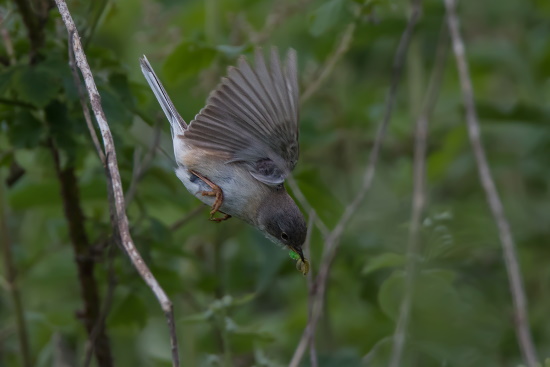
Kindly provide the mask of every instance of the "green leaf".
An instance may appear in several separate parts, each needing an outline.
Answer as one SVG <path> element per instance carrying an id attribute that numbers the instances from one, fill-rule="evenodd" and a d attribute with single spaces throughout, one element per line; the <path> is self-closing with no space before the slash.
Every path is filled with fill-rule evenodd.
<path id="1" fill-rule="evenodd" d="M 309 15 L 308 19 L 309 27 L 309 32 L 314 36 L 319 36 L 331 29 L 337 21 L 342 10 L 343 0 L 330 0 L 322 5 Z"/>
<path id="2" fill-rule="evenodd" d="M 112 89 L 116 94 L 121 102 L 122 103 L 129 108 L 134 107 L 134 97 L 130 88 L 127 76 L 124 74 L 119 73 L 115 73 L 109 76 L 109 84 Z"/>
<path id="3" fill-rule="evenodd" d="M 46 118 L 52 135 L 58 148 L 66 152 L 71 162 L 74 161 L 77 148 L 77 143 L 75 137 L 78 136 L 76 127 L 74 125 L 74 121 L 69 120 L 67 114 L 67 109 L 65 104 L 58 101 L 54 101 L 45 108 Z"/>
<path id="4" fill-rule="evenodd" d="M 456 292 L 452 286 L 450 276 L 448 271 L 439 272 L 433 270 L 429 271 L 425 271 L 417 275 L 415 282 L 414 301 L 412 307 L 418 317 L 428 319 L 438 312 L 442 313 L 441 308 L 444 303 L 446 306 L 446 313 L 451 312 L 450 308 L 452 304 L 457 305 L 458 303 Z M 404 293 L 404 289 L 405 281 L 403 272 L 394 272 L 383 284 L 380 289 L 379 298 L 380 305 L 383 311 L 394 320 L 397 318 L 402 297 Z"/>
<path id="5" fill-rule="evenodd" d="M 18 69 L 15 74 L 13 86 L 17 93 L 20 100 L 27 102 L 41 108 L 45 106 L 55 98 L 60 88 L 60 84 L 56 74 L 45 68 L 40 66 L 29 66 Z"/>
<path id="6" fill-rule="evenodd" d="M 8 133 L 8 137 L 13 145 L 18 148 L 35 148 L 38 144 L 41 138 L 43 131 L 43 127 L 40 121 L 33 116 L 28 110 L 21 110 L 16 114 L 15 118 L 9 126 Z"/>
<path id="7" fill-rule="evenodd" d="M 203 69 L 209 67 L 217 54 L 217 52 L 214 48 L 198 44 L 193 42 L 185 41 L 175 48 L 175 49 L 168 57 L 163 67 L 163 73 L 168 80 L 177 80 L 194 75 Z"/>
<path id="8" fill-rule="evenodd" d="M 370 259 L 365 265 L 362 270 L 362 275 L 367 275 L 378 270 L 385 268 L 390 268 L 399 267 L 405 264 L 406 260 L 405 256 L 400 254 L 392 253 L 385 253 Z"/>
<path id="9" fill-rule="evenodd" d="M 13 77 L 15 73 L 16 69 L 12 67 L 13 68 L 8 68 L 4 70 L 0 73 L 0 95 L 3 95 L 7 89 L 11 86 Z"/>
<path id="10" fill-rule="evenodd" d="M 191 315 L 178 320 L 178 323 L 191 324 L 196 323 L 200 323 L 210 321 L 214 314 L 211 310 L 207 310 L 207 311 Z"/>
<path id="11" fill-rule="evenodd" d="M 512 106 L 499 106 L 494 104 L 482 102 L 477 102 L 476 106 L 479 118 L 482 120 L 490 122 L 517 123 L 524 123 L 538 125 L 546 124 L 550 118 L 550 113 L 547 109 L 541 108 L 535 105 L 523 104 L 516 104 Z"/>
<path id="12" fill-rule="evenodd" d="M 146 325 L 148 316 L 147 308 L 141 299 L 134 293 L 130 293 L 116 308 L 109 318 L 109 326 L 133 326 L 141 329 Z"/>

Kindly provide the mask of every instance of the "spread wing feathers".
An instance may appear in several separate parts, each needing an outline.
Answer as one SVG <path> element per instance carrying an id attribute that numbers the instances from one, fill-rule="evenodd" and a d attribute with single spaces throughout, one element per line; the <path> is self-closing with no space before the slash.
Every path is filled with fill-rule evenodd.
<path id="1" fill-rule="evenodd" d="M 145 56 L 143 56 L 140 60 L 141 69 L 146 79 L 161 107 L 168 119 L 171 125 L 172 138 L 183 133 L 187 128 L 187 124 L 179 114 L 153 69 Z"/>
<path id="2" fill-rule="evenodd" d="M 251 174 L 257 179 L 269 185 L 280 184 L 295 166 L 299 155 L 298 138 L 298 101 L 299 95 L 297 79 L 296 54 L 292 49 L 287 53 L 285 65 L 282 67 L 277 49 L 272 47 L 269 68 L 265 61 L 262 51 L 258 49 L 255 54 L 255 68 L 251 67 L 244 57 L 239 58 L 238 67 L 229 67 L 227 76 L 209 97 L 206 106 L 189 125 L 189 129 L 184 134 L 185 140 L 197 147 L 227 153 L 230 158 L 228 162 L 243 162 L 249 165 Z"/>

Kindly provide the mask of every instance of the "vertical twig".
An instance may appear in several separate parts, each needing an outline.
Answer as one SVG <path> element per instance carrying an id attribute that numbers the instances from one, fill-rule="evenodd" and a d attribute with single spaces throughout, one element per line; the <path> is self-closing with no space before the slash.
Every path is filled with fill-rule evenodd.
<path id="1" fill-rule="evenodd" d="M 141 162 L 137 158 L 134 162 L 134 165 L 132 174 L 132 178 L 126 194 L 125 199 L 126 205 L 132 201 L 136 193 L 137 189 L 137 185 L 145 173 L 148 169 L 152 161 L 156 154 L 157 149 L 160 141 L 160 137 L 161 133 L 160 125 L 157 121 L 154 128 L 154 136 L 149 149 L 143 158 Z"/>
<path id="2" fill-rule="evenodd" d="M 43 46 L 45 38 L 45 34 L 42 30 L 43 24 L 45 24 L 44 19 L 40 19 L 39 15 L 35 13 L 32 7 L 32 3 L 26 0 L 14 0 L 18 8 L 28 32 L 30 43 L 30 59 L 31 63 L 34 63 L 38 54 L 39 49 Z"/>
<path id="3" fill-rule="evenodd" d="M 114 144 L 110 129 L 101 105 L 101 99 L 81 44 L 75 24 L 64 0 L 56 0 L 57 6 L 67 29 L 69 36 L 73 41 L 73 48 L 77 65 L 81 71 L 89 96 L 91 105 L 103 139 L 109 177 L 108 184 L 112 189 L 114 212 L 112 216 L 116 225 L 121 242 L 127 254 L 130 258 L 136 269 L 153 292 L 158 300 L 167 319 L 170 336 L 172 355 L 172 363 L 174 367 L 179 366 L 179 357 L 176 332 L 173 313 L 173 305 L 141 257 L 134 244 L 129 231 L 128 219 L 125 212 L 125 204 Z"/>
<path id="4" fill-rule="evenodd" d="M 289 175 L 286 180 L 286 182 L 289 186 L 291 188 L 292 192 L 298 201 L 305 211 L 309 212 L 314 219 L 315 224 L 316 224 L 324 238 L 326 238 L 330 232 L 328 228 L 318 215 L 306 198 L 292 175 Z"/>
<path id="5" fill-rule="evenodd" d="M 9 60 L 10 65 L 14 65 L 16 62 L 16 58 L 15 53 L 11 39 L 7 30 L 3 27 L 3 23 L 6 18 L 4 14 L 0 14 L 0 34 L 2 38 Z"/>
<path id="6" fill-rule="evenodd" d="M 313 224 L 316 218 L 316 214 L 314 210 L 310 210 L 309 214 L 308 225 L 308 230 L 306 238 L 304 245 L 304 251 L 306 258 L 311 258 L 311 240 L 313 233 Z M 308 319 L 311 319 L 313 310 L 313 296 L 315 292 L 315 288 L 313 276 L 313 268 L 307 275 L 308 296 Z M 309 334 L 309 340 L 308 344 L 310 352 L 310 363 L 311 367 L 318 367 L 318 361 L 315 343 L 315 332 L 313 328 Z"/>
<path id="7" fill-rule="evenodd" d="M 93 143 L 97 153 L 102 163 L 105 168 L 106 162 L 105 155 L 100 145 L 98 137 L 94 128 L 93 123 L 86 99 L 85 92 L 78 74 L 73 47 L 72 48 L 74 34 L 70 34 L 68 38 L 68 46 L 69 64 L 72 74 L 75 86 L 77 87 L 79 98 L 83 112 L 86 123 L 88 129 Z"/>
<path id="8" fill-rule="evenodd" d="M 406 27 L 401 37 L 393 62 L 392 79 L 386 102 L 383 120 L 380 125 L 372 148 L 364 175 L 361 187 L 352 201 L 346 208 L 338 222 L 325 241 L 322 259 L 315 282 L 315 292 L 313 296 L 313 307 L 312 316 L 305 329 L 291 361 L 290 366 L 298 366 L 305 350 L 304 344 L 308 341 L 310 332 L 320 319 L 323 310 L 325 293 L 332 263 L 336 255 L 342 234 L 346 226 L 359 207 L 371 186 L 375 173 L 382 142 L 391 117 L 399 84 L 407 50 L 415 27 L 420 16 L 421 8 L 421 0 L 414 0 L 412 10 Z"/>
<path id="9" fill-rule="evenodd" d="M 32 365 L 24 311 L 17 281 L 17 273 L 15 263 L 12 254 L 11 243 L 9 235 L 9 229 L 7 221 L 8 216 L 7 209 L 4 179 L 0 180 L 0 244 L 4 260 L 6 276 L 6 285 L 12 299 L 14 309 L 15 319 L 19 343 L 22 366 L 27 367 L 31 367 Z"/>
<path id="10" fill-rule="evenodd" d="M 306 89 L 301 95 L 300 102 L 303 103 L 307 101 L 320 87 L 332 72 L 337 63 L 348 50 L 354 35 L 357 25 L 355 20 L 346 27 L 335 49 L 331 54 L 325 63 L 320 73 Z"/>
<path id="11" fill-rule="evenodd" d="M 279 25 L 280 25 L 288 18 L 305 8 L 312 0 L 291 0 L 284 3 L 281 1 L 274 2 L 276 7 L 266 18 L 263 28 L 257 33 L 250 29 L 249 31 L 252 44 L 257 45 L 262 43 L 269 38 Z"/>
<path id="12" fill-rule="evenodd" d="M 85 347 L 84 367 L 88 367 L 90 365 L 96 339 L 99 336 L 103 329 L 108 315 L 111 308 L 115 288 L 117 283 L 114 266 L 114 252 L 113 254 L 114 246 L 113 239 L 108 241 L 107 258 L 108 286 L 103 306 L 100 311 L 99 315 L 90 335 Z"/>
<path id="13" fill-rule="evenodd" d="M 465 54 L 465 49 L 460 32 L 455 0 L 444 0 L 447 12 L 447 20 L 458 71 L 466 113 L 466 122 L 470 141 L 477 165 L 480 181 L 485 193 L 493 217 L 496 223 L 502 247 L 514 309 L 516 335 L 524 360 L 529 367 L 535 367 L 537 363 L 536 349 L 533 343 L 529 326 L 526 295 L 523 287 L 523 283 L 514 241 L 508 221 L 505 215 L 503 207 L 493 179 L 481 140 L 479 123 L 475 106 L 473 90 L 468 65 Z"/>
<path id="14" fill-rule="evenodd" d="M 313 315 L 315 287 L 315 282 L 313 274 L 315 270 L 312 268 L 307 275 L 308 299 L 308 322 L 303 335 L 289 364 L 289 367 L 298 367 L 299 364 L 308 346 L 310 350 L 310 363 L 312 367 L 316 366 L 317 360 L 315 345 L 315 330 L 314 332 L 315 325 L 311 322 Z M 311 239 L 313 230 L 312 226 L 316 219 L 316 213 L 312 208 L 309 212 L 308 227 L 307 225 L 308 230 L 304 244 L 304 254 L 306 258 L 311 258 Z"/>
<path id="15" fill-rule="evenodd" d="M 175 231 L 179 229 L 189 222 L 189 221 L 200 213 L 205 207 L 202 203 L 201 205 L 200 205 L 193 209 L 183 217 L 175 222 L 170 226 L 170 231 Z"/>
<path id="16" fill-rule="evenodd" d="M 426 155 L 427 149 L 428 124 L 436 103 L 446 63 L 447 51 L 447 34 L 446 29 L 443 25 L 440 35 L 432 74 L 430 80 L 420 116 L 416 119 L 413 177 L 413 194 L 407 253 L 407 261 L 405 271 L 405 278 L 404 295 L 401 301 L 397 323 L 393 338 L 393 344 L 389 367 L 400 367 L 402 358 L 410 316 L 411 307 L 417 271 L 416 266 L 416 257 L 418 250 L 421 220 L 426 201 L 425 192 Z"/>

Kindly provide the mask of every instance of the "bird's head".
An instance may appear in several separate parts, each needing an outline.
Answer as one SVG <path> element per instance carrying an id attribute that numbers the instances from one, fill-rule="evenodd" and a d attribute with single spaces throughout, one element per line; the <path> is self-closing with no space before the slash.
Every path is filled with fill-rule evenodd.
<path id="1" fill-rule="evenodd" d="M 276 243 L 287 247 L 297 253 L 302 261 L 305 261 L 302 248 L 306 238 L 307 230 L 307 226 L 304 217 L 296 204 L 283 188 L 279 188 L 266 198 L 258 210 L 257 224 L 259 229 L 271 240 Z"/>

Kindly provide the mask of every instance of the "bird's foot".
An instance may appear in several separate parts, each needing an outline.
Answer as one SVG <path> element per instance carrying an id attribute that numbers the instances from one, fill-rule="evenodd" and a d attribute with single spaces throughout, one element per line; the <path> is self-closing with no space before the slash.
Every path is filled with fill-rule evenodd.
<path id="1" fill-rule="evenodd" d="M 208 185 L 212 190 L 210 191 L 202 191 L 201 194 L 203 196 L 210 196 L 215 197 L 215 201 L 211 208 L 210 215 L 210 220 L 212 221 L 219 222 L 224 221 L 232 217 L 229 215 L 220 211 L 220 213 L 224 213 L 224 217 L 218 218 L 214 217 L 215 213 L 219 211 L 220 208 L 223 203 L 223 193 L 222 189 L 207 178 L 196 172 L 191 170 L 190 172 L 196 176 Z"/>
<path id="2" fill-rule="evenodd" d="M 229 219 L 232 217 L 231 215 L 224 213 L 220 211 L 220 213 L 224 214 L 224 216 L 222 217 L 216 217 L 218 218 L 213 217 L 213 214 L 211 214 L 210 220 L 218 223 Z"/>

